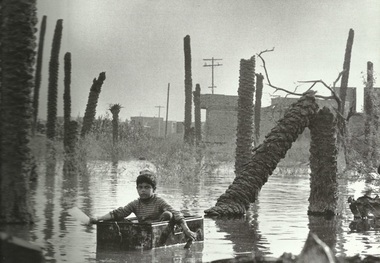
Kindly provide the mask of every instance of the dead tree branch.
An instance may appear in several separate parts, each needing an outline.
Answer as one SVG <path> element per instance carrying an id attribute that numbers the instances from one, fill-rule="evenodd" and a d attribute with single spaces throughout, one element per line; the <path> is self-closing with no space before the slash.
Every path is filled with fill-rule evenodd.
<path id="1" fill-rule="evenodd" d="M 346 70 L 342 70 L 339 74 L 337 78 L 333 83 L 332 87 L 328 85 L 322 80 L 317 80 L 297 81 L 300 83 L 312 83 L 312 85 L 308 88 L 306 92 L 310 91 L 317 83 L 321 84 L 327 88 L 331 93 L 331 96 L 329 96 L 315 95 L 316 98 L 324 99 L 325 100 L 334 99 L 337 103 L 337 112 L 340 112 L 342 105 L 341 99 L 339 97 L 336 93 L 334 89 L 336 84 L 342 76 L 345 71 Z M 292 92 L 286 89 L 276 86 L 271 83 L 266 65 L 266 61 L 264 59 L 262 55 L 266 53 L 274 51 L 274 47 L 271 49 L 267 49 L 257 54 L 257 56 L 261 59 L 268 84 L 267 85 L 276 90 L 274 92 L 278 91 L 282 91 L 290 95 L 302 96 L 303 94 L 304 93 L 300 93 Z M 298 86 L 297 86 L 295 90 L 297 90 Z"/>

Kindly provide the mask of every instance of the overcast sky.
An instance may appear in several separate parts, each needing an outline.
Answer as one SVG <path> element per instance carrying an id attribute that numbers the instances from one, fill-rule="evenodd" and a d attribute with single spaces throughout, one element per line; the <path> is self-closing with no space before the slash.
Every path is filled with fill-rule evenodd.
<path id="1" fill-rule="evenodd" d="M 186 35 L 190 35 L 191 43 L 193 89 L 198 82 L 201 87 L 201 93 L 211 93 L 211 67 L 204 67 L 203 59 L 218 58 L 223 65 L 215 68 L 215 94 L 237 95 L 239 80 L 239 64 L 241 59 L 247 59 L 263 50 L 275 47 L 275 51 L 264 55 L 272 84 L 293 90 L 297 81 L 320 79 L 331 85 L 342 69 L 345 49 L 349 28 L 354 29 L 355 34 L 352 54 L 349 86 L 359 87 L 358 92 L 361 97 L 367 61 L 373 61 L 376 77 L 380 63 L 380 2 L 376 0 L 216 0 L 38 0 L 38 17 L 40 22 L 43 15 L 47 15 L 47 27 L 44 52 L 43 79 L 41 85 L 39 117 L 46 120 L 48 67 L 54 29 L 57 19 L 63 19 L 63 32 L 60 59 L 58 115 L 63 116 L 63 57 L 66 52 L 72 52 L 72 117 L 83 116 L 92 80 L 105 70 L 106 76 L 98 102 L 97 115 L 105 115 L 110 104 L 120 103 L 123 107 L 119 115 L 122 120 L 135 116 L 158 116 L 158 106 L 165 106 L 160 112 L 161 118 L 166 116 L 167 87 L 170 82 L 169 120 L 184 121 L 184 63 L 183 40 Z M 268 105 L 273 91 L 270 87 L 264 86 L 264 106 Z M 256 58 L 256 73 L 263 73 L 261 61 Z M 319 94 L 328 94 L 326 89 L 319 85 Z M 359 100 L 359 110 L 362 104 Z"/>

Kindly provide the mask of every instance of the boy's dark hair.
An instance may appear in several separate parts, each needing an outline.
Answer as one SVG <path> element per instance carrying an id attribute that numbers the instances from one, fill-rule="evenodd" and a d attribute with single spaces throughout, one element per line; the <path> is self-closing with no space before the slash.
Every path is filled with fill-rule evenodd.
<path id="1" fill-rule="evenodd" d="M 150 185 L 154 188 L 152 189 L 156 190 L 156 184 L 157 186 L 156 178 L 155 174 L 149 170 L 144 170 L 140 171 L 139 175 L 136 180 L 136 185 L 143 183 L 151 184 Z"/>

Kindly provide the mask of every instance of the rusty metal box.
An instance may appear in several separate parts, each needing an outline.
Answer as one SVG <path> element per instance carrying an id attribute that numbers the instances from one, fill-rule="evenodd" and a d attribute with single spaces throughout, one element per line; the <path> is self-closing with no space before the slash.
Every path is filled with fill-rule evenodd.
<path id="1" fill-rule="evenodd" d="M 148 223 L 138 223 L 137 220 L 124 220 L 122 221 L 105 221 L 97 223 L 97 249 L 102 250 L 119 250 L 150 249 L 161 246 L 185 243 L 188 241 L 181 227 L 168 221 Z M 204 239 L 203 235 L 204 231 L 203 227 L 203 217 L 199 216 L 185 216 L 185 220 L 190 230 L 197 233 L 197 237 L 196 241 L 203 241 Z"/>

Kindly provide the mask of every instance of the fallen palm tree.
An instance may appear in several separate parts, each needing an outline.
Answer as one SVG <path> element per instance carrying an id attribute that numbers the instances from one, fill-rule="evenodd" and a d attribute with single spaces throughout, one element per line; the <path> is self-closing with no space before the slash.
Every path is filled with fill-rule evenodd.
<path id="1" fill-rule="evenodd" d="M 315 92 L 308 91 L 295 103 L 289 108 L 282 119 L 278 123 L 269 133 L 261 144 L 253 150 L 253 154 L 251 160 L 244 165 L 244 167 L 234 180 L 225 193 L 219 197 L 215 206 L 209 209 L 205 210 L 205 214 L 210 216 L 229 215 L 239 215 L 244 214 L 249 207 L 250 203 L 254 202 L 263 185 L 267 182 L 268 178 L 276 167 L 280 160 L 284 158 L 287 151 L 291 148 L 292 144 L 310 123 L 311 119 L 315 117 L 319 107 L 316 102 L 315 97 Z"/>

